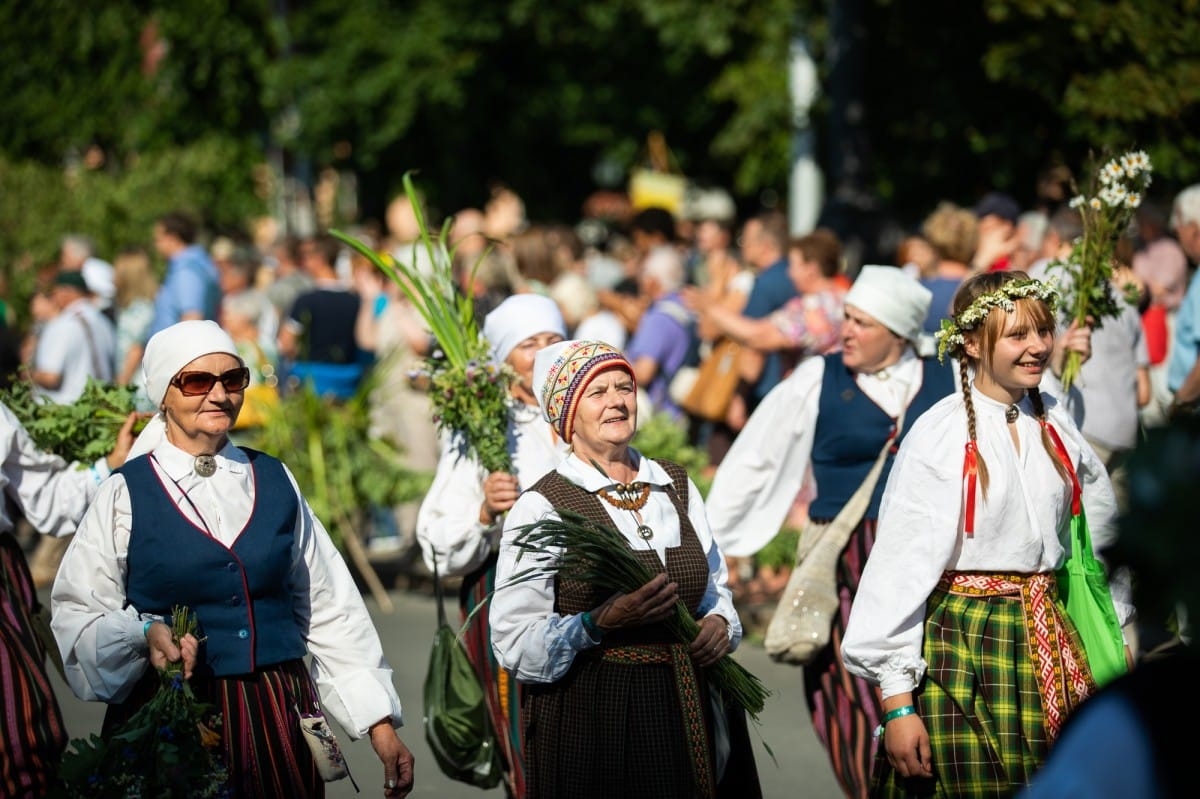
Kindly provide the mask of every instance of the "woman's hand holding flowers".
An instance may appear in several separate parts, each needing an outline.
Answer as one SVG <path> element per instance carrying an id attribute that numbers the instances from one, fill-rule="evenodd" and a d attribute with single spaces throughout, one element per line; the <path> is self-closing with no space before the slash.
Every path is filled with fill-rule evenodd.
<path id="1" fill-rule="evenodd" d="M 154 622 L 148 629 L 146 634 L 151 664 L 158 670 L 164 670 L 169 663 L 176 663 L 182 661 L 184 679 L 190 679 L 197 661 L 199 642 L 193 634 L 186 634 L 176 644 L 171 627 L 162 622 Z"/>

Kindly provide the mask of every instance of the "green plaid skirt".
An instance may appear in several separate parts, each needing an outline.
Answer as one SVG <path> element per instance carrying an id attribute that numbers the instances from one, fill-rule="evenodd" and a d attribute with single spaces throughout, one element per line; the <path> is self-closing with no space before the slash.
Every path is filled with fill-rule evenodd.
<path id="1" fill-rule="evenodd" d="M 929 733 L 932 752 L 933 778 L 903 779 L 890 766 L 883 745 L 878 748 L 872 787 L 873 797 L 945 797 L 951 799 L 974 797 L 1010 797 L 1026 785 L 1045 760 L 1051 741 L 1043 696 L 1047 688 L 1031 644 L 1039 631 L 1054 660 L 1052 694 L 1068 713 L 1094 688 L 1087 674 L 1083 692 L 1063 676 L 1071 671 L 1071 661 L 1082 658 L 1077 636 L 1058 603 L 1051 575 L 1050 582 L 1042 609 L 1049 614 L 1048 624 L 1032 623 L 1028 587 L 1023 594 L 961 593 L 942 582 L 927 603 L 923 653 L 929 669 L 914 694 L 915 705 Z"/>

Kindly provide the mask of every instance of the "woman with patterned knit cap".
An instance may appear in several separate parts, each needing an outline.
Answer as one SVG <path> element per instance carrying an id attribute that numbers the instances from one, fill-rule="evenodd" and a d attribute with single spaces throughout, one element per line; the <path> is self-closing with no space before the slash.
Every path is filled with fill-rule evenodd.
<path id="1" fill-rule="evenodd" d="M 704 671 L 738 645 L 743 631 L 729 591 L 724 559 L 709 530 L 700 493 L 680 465 L 648 459 L 629 446 L 637 423 L 636 387 L 631 364 L 619 352 L 602 342 L 573 340 L 552 345 L 537 353 L 534 372 L 543 414 L 571 451 L 563 462 L 522 494 L 506 518 L 497 568 L 497 590 L 491 604 L 492 643 L 499 661 L 525 686 L 522 716 L 528 797 L 618 797 L 759 797 L 760 791 L 744 717 L 713 703 Z M 619 530 L 630 550 L 656 576 L 630 594 L 611 594 L 588 583 L 547 574 L 523 581 L 512 578 L 532 566 L 550 565 L 553 552 L 524 553 L 517 539 L 523 526 L 557 516 L 559 509 L 576 511 L 594 523 Z M 690 645 L 680 644 L 666 624 L 681 599 L 697 620 L 701 631 Z"/>
<path id="2" fill-rule="evenodd" d="M 930 303 L 930 292 L 893 265 L 865 265 L 845 297 L 840 352 L 807 359 L 761 402 L 718 469 L 706 503 L 713 531 L 726 555 L 752 556 L 778 533 L 808 472 L 813 476 L 818 495 L 809 506 L 805 536 L 815 539 L 839 524 L 849 508 L 851 531 L 838 556 L 836 575 L 838 610 L 832 616 L 829 642 L 803 667 L 804 692 L 815 733 L 827 751 L 834 775 L 848 798 L 867 799 L 874 750 L 871 731 L 883 718 L 877 693 L 867 681 L 847 672 L 838 651 L 865 562 L 874 542 L 879 504 L 897 443 L 905 439 L 916 417 L 955 389 L 951 372 L 916 351 Z M 890 449 L 863 509 L 854 501 L 885 445 Z"/>
<path id="3" fill-rule="evenodd" d="M 955 296 L 952 318 L 940 333 L 943 352 L 958 359 L 962 393 L 946 397 L 917 419 L 900 449 L 881 504 L 876 542 L 865 567 L 842 645 L 845 667 L 879 687 L 885 713 L 874 777 L 874 796 L 1010 796 L 1027 783 L 1044 760 L 1066 716 L 1096 688 L 1074 627 L 1057 601 L 1055 572 L 1068 556 L 1072 510 L 1082 498 L 1096 551 L 1104 547 L 1114 534 L 1115 502 L 1107 474 L 1067 412 L 1037 389 L 1053 353 L 1056 290 L 1019 272 L 997 272 L 968 278 Z M 1128 585 L 1118 580 L 1111 585 L 1117 615 L 1124 624 L 1131 614 Z"/>
<path id="4" fill-rule="evenodd" d="M 348 568 L 285 465 L 266 454 L 233 446 L 227 436 L 241 409 L 249 375 L 230 336 L 213 321 L 189 320 L 167 327 L 148 340 L 143 361 L 147 392 L 159 409 L 135 442 L 130 459 L 100 486 L 62 562 L 52 593 L 52 627 L 63 657 L 67 682 L 79 698 L 107 702 L 103 736 L 134 714 L 160 687 L 154 669 L 179 661 L 197 697 L 221 712 L 221 751 L 232 797 L 323 797 L 324 784 L 300 728 L 299 713 L 312 714 L 319 702 L 352 738 L 368 737 L 383 766 L 384 796 L 405 797 L 413 787 L 413 757 L 394 729 L 402 723 L 401 708 L 377 633 Z M 173 637 L 170 615 L 176 605 L 186 606 L 198 617 L 199 636 Z"/>
<path id="5" fill-rule="evenodd" d="M 538 294 L 519 294 L 506 298 L 485 317 L 483 333 L 490 345 L 493 360 L 511 367 L 518 377 L 510 389 L 508 440 L 513 472 L 488 472 L 466 450 L 465 442 L 454 438 L 444 441 L 434 481 L 418 512 L 417 537 L 429 569 L 436 565 L 440 575 L 463 575 L 460 603 L 464 620 L 494 589 L 496 555 L 503 518 L 523 489 L 532 485 L 566 456 L 566 446 L 539 414 L 534 378 L 534 356 L 541 348 L 565 339 L 564 319 L 554 301 Z M 508 674 L 497 665 L 491 649 L 487 613 L 476 613 L 464 635 L 468 654 L 487 691 L 489 711 L 505 763 L 505 787 L 509 796 L 518 799 L 526 794 L 521 754 L 520 703 L 517 688 Z"/>

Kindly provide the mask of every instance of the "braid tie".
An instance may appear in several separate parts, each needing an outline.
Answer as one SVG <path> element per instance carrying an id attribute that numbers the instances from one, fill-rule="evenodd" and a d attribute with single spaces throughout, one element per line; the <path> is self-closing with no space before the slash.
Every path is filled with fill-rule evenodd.
<path id="1" fill-rule="evenodd" d="M 966 358 L 959 360 L 960 381 L 962 385 L 964 402 L 967 415 L 967 422 L 969 439 L 966 445 L 963 468 L 963 482 L 964 534 L 969 538 L 973 537 L 974 531 L 975 509 L 977 481 L 981 484 L 986 498 L 986 468 L 979 454 L 977 443 L 975 410 L 973 405 Z"/>
<path id="2" fill-rule="evenodd" d="M 1044 448 L 1050 456 L 1056 470 L 1065 483 L 1074 484 L 1074 479 L 1067 467 L 1063 462 L 1060 448 L 1055 445 L 1051 438 L 1051 429 L 1046 414 L 1043 398 L 1037 386 L 1026 390 L 1041 428 L 1041 441 Z"/>

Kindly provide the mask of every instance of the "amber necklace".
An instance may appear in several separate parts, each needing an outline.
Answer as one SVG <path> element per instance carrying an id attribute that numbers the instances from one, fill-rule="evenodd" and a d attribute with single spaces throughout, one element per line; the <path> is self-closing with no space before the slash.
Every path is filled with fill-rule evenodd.
<path id="1" fill-rule="evenodd" d="M 611 493 L 607 488 L 602 488 L 596 491 L 597 496 L 609 504 L 619 509 L 631 511 L 638 525 L 637 533 L 643 540 L 648 541 L 653 538 L 654 532 L 651 527 L 643 523 L 642 517 L 639 511 L 647 504 L 651 491 L 651 485 L 645 482 L 636 481 L 628 483 L 614 482 Z M 593 460 L 592 464 L 607 478 L 611 479 L 600 465 Z"/>

